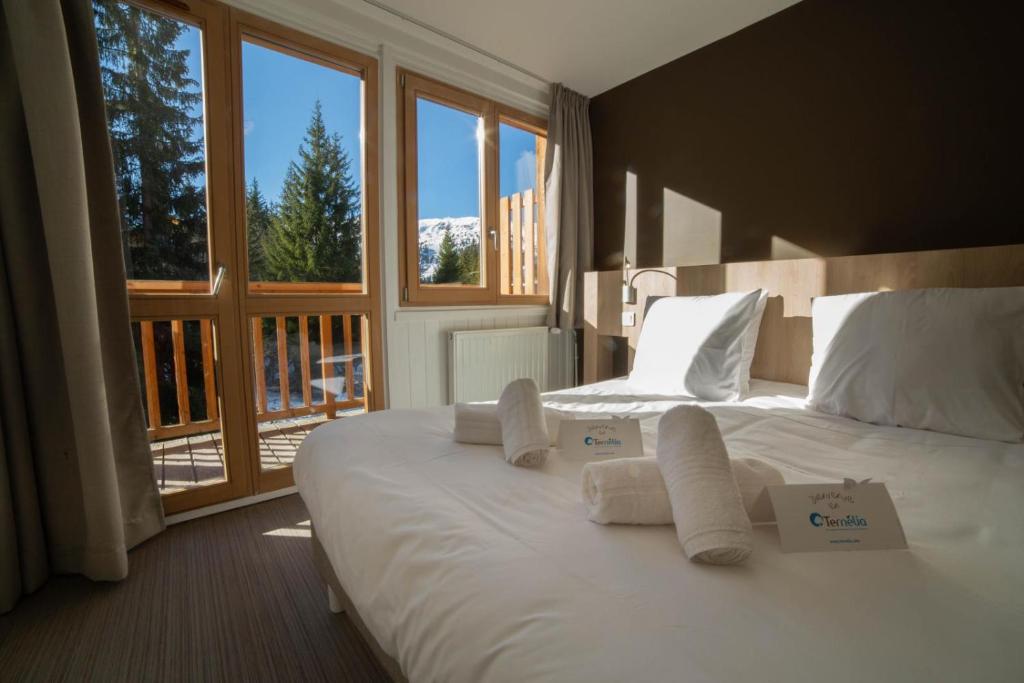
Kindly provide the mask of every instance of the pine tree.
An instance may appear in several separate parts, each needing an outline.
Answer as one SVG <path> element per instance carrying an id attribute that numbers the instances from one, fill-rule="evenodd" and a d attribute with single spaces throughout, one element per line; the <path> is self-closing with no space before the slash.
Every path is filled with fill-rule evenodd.
<path id="1" fill-rule="evenodd" d="M 437 284 L 450 283 L 457 283 L 461 281 L 462 271 L 460 265 L 459 252 L 456 247 L 450 228 L 446 227 L 438 252 L 438 264 L 433 277 L 433 283 Z"/>
<path id="2" fill-rule="evenodd" d="M 350 175 L 351 161 L 341 145 L 341 136 L 328 134 L 323 119 L 321 105 L 317 100 L 303 143 L 299 149 L 299 161 L 290 163 L 285 179 L 277 212 L 263 241 L 267 280 L 276 281 L 359 282 L 361 278 L 361 223 L 359 191 Z"/>
<path id="3" fill-rule="evenodd" d="M 480 284 L 479 259 L 480 254 L 479 243 L 473 242 L 464 246 L 459 252 L 459 264 L 460 274 L 459 281 L 464 284 L 472 284 L 476 285 Z"/>
<path id="4" fill-rule="evenodd" d="M 263 244 L 266 235 L 269 231 L 275 215 L 275 207 L 267 202 L 259 188 L 258 181 L 254 177 L 246 192 L 246 213 L 248 252 L 249 280 L 254 281 L 262 281 L 266 279 L 266 265 Z"/>
<path id="5" fill-rule="evenodd" d="M 199 83 L 188 74 L 189 50 L 176 48 L 179 37 L 189 28 L 184 24 L 129 4 L 110 0 L 94 0 L 95 20 L 104 93 L 115 163 L 116 178 L 121 207 L 122 231 L 127 272 L 130 278 L 161 279 L 205 279 L 208 274 L 204 144 L 202 137 L 202 94 Z"/>

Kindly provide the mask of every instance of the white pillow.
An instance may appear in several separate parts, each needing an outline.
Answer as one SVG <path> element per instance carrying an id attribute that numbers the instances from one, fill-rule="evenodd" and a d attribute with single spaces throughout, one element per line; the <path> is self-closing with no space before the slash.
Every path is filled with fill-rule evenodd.
<path id="1" fill-rule="evenodd" d="M 750 292 L 734 293 L 706 296 L 661 298 L 651 306 L 644 319 L 628 384 L 633 390 L 656 395 L 685 395 L 707 400 L 730 401 L 738 400 L 748 388 L 750 364 L 753 358 L 760 321 L 765 305 L 766 295 L 761 289 Z"/>
<path id="2" fill-rule="evenodd" d="M 816 410 L 878 424 L 918 428 L 979 438 L 1013 442 L 1024 440 L 1024 287 L 972 289 L 946 288 L 819 297 L 812 304 L 813 351 L 808 404 Z"/>

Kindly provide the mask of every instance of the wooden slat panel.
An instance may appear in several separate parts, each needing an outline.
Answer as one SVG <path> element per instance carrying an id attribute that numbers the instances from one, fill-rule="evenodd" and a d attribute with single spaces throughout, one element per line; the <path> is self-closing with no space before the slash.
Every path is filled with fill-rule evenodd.
<path id="1" fill-rule="evenodd" d="M 549 292 L 547 261 L 547 237 L 545 227 L 545 186 L 544 170 L 546 150 L 546 138 L 538 135 L 536 139 L 537 181 L 536 198 L 537 208 L 536 236 L 537 242 L 537 266 L 538 270 L 537 285 L 537 292 L 545 294 Z"/>
<path id="2" fill-rule="evenodd" d="M 335 394 L 329 390 L 331 384 L 330 380 L 334 378 L 334 368 L 333 363 L 330 359 L 333 355 L 333 338 L 331 326 L 331 315 L 320 315 L 321 368 L 321 376 L 323 381 L 325 405 L 325 414 L 330 418 L 334 418 L 336 413 L 335 408 Z"/>
<path id="3" fill-rule="evenodd" d="M 216 388 L 212 326 L 212 321 L 208 319 L 200 320 L 205 397 L 208 420 L 216 420 L 219 416 L 217 392 Z"/>
<path id="4" fill-rule="evenodd" d="M 267 412 L 267 391 L 265 371 L 264 346 L 262 323 L 262 318 L 254 316 L 251 320 L 253 343 L 253 356 L 256 390 L 257 413 L 261 414 Z"/>
<path id="5" fill-rule="evenodd" d="M 535 240 L 534 217 L 534 196 L 532 190 L 528 189 L 522 195 L 523 211 L 523 225 L 522 223 L 524 268 L 523 281 L 525 294 L 532 294 L 536 293 L 535 284 Z"/>
<path id="6" fill-rule="evenodd" d="M 505 294 L 511 293 L 511 280 L 509 220 L 509 197 L 500 197 L 499 202 L 499 248 L 498 252 L 499 264 L 499 294 Z"/>
<path id="7" fill-rule="evenodd" d="M 518 192 L 510 197 L 511 221 L 511 242 L 512 294 L 522 294 L 522 246 L 521 231 L 522 197 Z"/>
<path id="8" fill-rule="evenodd" d="M 347 358 L 345 366 L 346 370 L 345 374 L 346 386 L 346 399 L 350 400 L 354 400 L 354 364 L 351 358 L 353 351 L 352 326 L 352 316 L 348 315 L 342 316 L 343 334 L 344 352 Z"/>
<path id="9" fill-rule="evenodd" d="M 303 405 L 308 406 L 312 405 L 311 382 L 309 347 L 308 316 L 299 316 L 300 352 L 301 378 L 302 384 Z"/>
<path id="10" fill-rule="evenodd" d="M 147 412 L 150 430 L 156 429 L 161 426 L 161 416 L 155 353 L 155 345 L 152 321 L 145 320 L 140 322 L 140 337 L 143 359 L 145 388 L 147 403 Z"/>
<path id="11" fill-rule="evenodd" d="M 281 399 L 281 405 L 282 409 L 287 410 L 290 406 L 289 384 L 287 354 L 287 341 L 285 321 L 285 317 L 281 316 L 276 316 L 276 338 L 278 362 L 279 388 Z"/>
<path id="12" fill-rule="evenodd" d="M 175 384 L 178 406 L 178 423 L 185 426 L 191 422 L 190 410 L 188 396 L 188 389 L 187 370 L 185 362 L 183 320 L 171 320 Z"/>

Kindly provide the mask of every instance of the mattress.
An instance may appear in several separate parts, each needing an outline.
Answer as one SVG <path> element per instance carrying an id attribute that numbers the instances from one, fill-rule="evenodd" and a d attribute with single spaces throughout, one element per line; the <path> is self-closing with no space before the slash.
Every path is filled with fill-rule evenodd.
<path id="1" fill-rule="evenodd" d="M 1024 446 L 860 423 L 804 409 L 805 387 L 754 380 L 750 398 L 735 404 L 703 403 L 715 414 L 732 457 L 758 458 L 782 470 L 788 484 L 871 478 L 887 483 L 907 534 L 910 550 L 783 554 L 774 525 L 755 527 L 754 552 L 746 564 L 729 568 L 687 562 L 671 527 L 603 526 L 588 522 L 579 496 L 582 464 L 554 451 L 541 469 L 521 469 L 505 464 L 498 447 L 465 445 L 451 441 L 452 408 L 386 411 L 331 422 L 315 429 L 300 448 L 295 464 L 295 480 L 336 574 L 375 639 L 413 681 L 701 681 L 1024 680 Z M 545 404 L 582 415 L 631 415 L 641 418 L 645 452 L 654 454 L 658 415 L 684 398 L 631 395 L 623 381 L 614 380 L 545 395 Z"/>

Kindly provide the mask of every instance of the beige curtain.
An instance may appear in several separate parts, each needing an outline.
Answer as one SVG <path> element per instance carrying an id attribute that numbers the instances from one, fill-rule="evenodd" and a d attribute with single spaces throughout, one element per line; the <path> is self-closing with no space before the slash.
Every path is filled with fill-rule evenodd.
<path id="1" fill-rule="evenodd" d="M 128 574 L 127 550 L 164 528 L 162 510 L 147 442 L 130 328 L 111 152 L 105 120 L 90 0 L 2 0 L 0 19 L 0 379 L 0 612 L 10 610 L 21 594 L 35 590 L 53 573 L 79 573 L 96 580 L 119 580 Z"/>
<path id="2" fill-rule="evenodd" d="M 548 268 L 552 305 L 549 312 L 548 326 L 566 329 L 582 328 L 582 306 L 580 301 L 583 285 L 583 273 L 593 267 L 593 176 L 592 145 L 589 115 L 589 99 L 557 83 L 553 88 L 549 119 L 545 172 L 546 224 L 548 251 Z"/>

